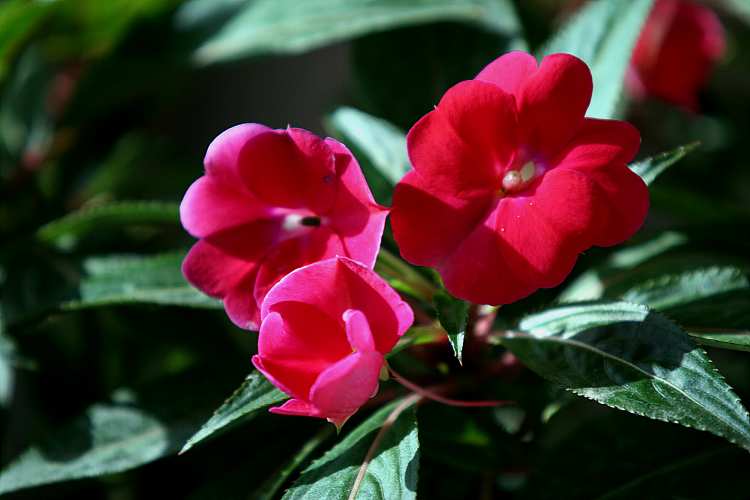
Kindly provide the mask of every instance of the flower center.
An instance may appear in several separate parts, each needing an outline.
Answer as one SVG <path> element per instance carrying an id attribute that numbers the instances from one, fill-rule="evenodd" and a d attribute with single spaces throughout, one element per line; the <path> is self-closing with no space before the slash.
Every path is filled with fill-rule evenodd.
<path id="1" fill-rule="evenodd" d="M 282 227 L 286 232 L 295 232 L 303 229 L 304 228 L 312 228 L 319 227 L 323 224 L 323 220 L 320 216 L 314 215 L 305 215 L 293 213 L 289 213 L 284 216 Z"/>
<path id="2" fill-rule="evenodd" d="M 519 169 L 508 170 L 505 174 L 502 180 L 501 190 L 501 194 L 506 194 L 518 192 L 526 186 L 535 176 L 538 170 L 536 165 L 531 161 L 526 163 Z"/>

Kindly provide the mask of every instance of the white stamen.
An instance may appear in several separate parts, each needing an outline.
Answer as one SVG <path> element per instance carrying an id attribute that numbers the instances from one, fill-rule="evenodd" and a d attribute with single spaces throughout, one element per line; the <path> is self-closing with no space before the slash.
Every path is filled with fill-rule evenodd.
<path id="1" fill-rule="evenodd" d="M 523 182 L 521 173 L 516 170 L 509 170 L 504 176 L 502 182 L 502 186 L 503 190 L 508 191 L 512 191 L 518 188 Z"/>

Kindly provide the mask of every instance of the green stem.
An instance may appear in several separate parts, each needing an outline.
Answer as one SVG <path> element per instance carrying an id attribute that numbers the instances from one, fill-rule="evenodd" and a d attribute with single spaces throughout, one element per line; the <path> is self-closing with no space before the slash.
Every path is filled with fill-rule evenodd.
<path id="1" fill-rule="evenodd" d="M 401 259 L 384 248 L 381 247 L 376 265 L 377 270 L 381 273 L 400 280 L 420 295 L 418 298 L 430 303 L 436 290 L 436 286 Z"/>

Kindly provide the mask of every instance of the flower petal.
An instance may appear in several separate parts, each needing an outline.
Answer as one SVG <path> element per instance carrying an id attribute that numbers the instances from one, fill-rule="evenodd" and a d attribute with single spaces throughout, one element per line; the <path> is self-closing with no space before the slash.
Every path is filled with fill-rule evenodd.
<path id="1" fill-rule="evenodd" d="M 317 214 L 328 212 L 335 198 L 336 178 L 333 154 L 324 141 L 310 132 L 300 129 L 291 129 L 256 135 L 250 140 L 242 150 L 239 160 L 239 167 L 243 179 L 251 191 L 266 203 L 272 206 L 290 208 L 305 208 Z"/>
<path id="2" fill-rule="evenodd" d="M 576 168 L 580 166 L 603 165 L 614 163 L 622 164 L 630 162 L 636 154 L 640 146 L 640 134 L 637 129 L 627 122 L 615 120 L 607 120 L 586 118 L 581 128 L 574 138 L 566 147 L 555 163 L 564 168 Z"/>
<path id="3" fill-rule="evenodd" d="M 265 258 L 260 265 L 254 291 L 254 295 L 257 301 L 261 303 L 269 290 L 282 278 L 297 268 L 328 258 L 346 254 L 340 238 L 327 227 L 307 228 L 304 233 L 286 240 L 271 248 Z"/>
<path id="4" fill-rule="evenodd" d="M 206 174 L 228 185 L 242 185 L 238 166 L 241 151 L 250 140 L 259 135 L 271 132 L 273 130 L 261 124 L 247 123 L 234 126 L 224 131 L 211 142 L 204 158 L 204 163 Z"/>
<path id="5" fill-rule="evenodd" d="M 322 418 L 324 417 L 318 409 L 312 404 L 302 400 L 296 399 L 290 399 L 281 406 L 269 408 L 270 413 L 285 415 L 296 416 L 306 416 Z"/>
<path id="6" fill-rule="evenodd" d="M 340 236 L 345 251 L 341 253 L 370 267 L 374 266 L 388 213 L 388 209 L 379 205 L 375 202 L 367 183 L 355 158 L 343 144 L 329 138 L 326 142 L 335 155 L 336 173 L 340 182 L 336 192 L 336 199 L 328 215 L 330 228 Z"/>
<path id="7" fill-rule="evenodd" d="M 470 197 L 480 193 L 492 192 L 500 187 L 501 173 L 513 157 L 517 142 L 515 135 L 516 123 L 514 98 L 495 85 L 480 81 L 473 80 L 461 82 L 450 88 L 443 97 L 435 110 L 422 117 L 410 130 L 407 137 L 408 152 L 413 168 L 422 175 L 428 191 L 460 197 Z"/>
<path id="8" fill-rule="evenodd" d="M 476 199 L 465 199 L 443 194 L 438 197 L 428 191 L 429 184 L 419 172 L 410 171 L 394 189 L 391 223 L 395 239 L 398 243 L 400 252 L 404 259 L 416 265 L 429 266 L 437 266 L 450 256 L 460 242 L 465 239 L 486 212 L 492 199 L 492 195 L 481 196 Z"/>
<path id="9" fill-rule="evenodd" d="M 375 347 L 382 355 L 390 352 L 398 340 L 414 322 L 414 316 L 411 307 L 378 275 L 360 263 L 348 258 L 340 257 L 336 259 L 343 272 L 341 273 L 342 281 L 345 285 L 339 292 L 348 295 L 350 307 L 361 311 L 367 319 L 374 338 Z"/>
<path id="10" fill-rule="evenodd" d="M 515 96 L 519 96 L 522 85 L 537 69 L 537 60 L 531 55 L 522 51 L 511 51 L 499 57 L 485 67 L 474 79 L 494 84 L 498 86 L 506 92 Z"/>
<path id="11" fill-rule="evenodd" d="M 346 335 L 350 345 L 355 350 L 364 352 L 375 351 L 375 345 L 372 333 L 366 317 L 361 311 L 354 309 L 348 309 L 344 312 L 342 317 L 345 323 Z"/>
<path id="12" fill-rule="evenodd" d="M 335 422 L 343 421 L 354 413 L 377 392 L 379 374 L 384 361 L 381 354 L 374 351 L 368 352 L 356 352 L 351 354 L 322 372 L 310 390 L 310 401 L 325 417 Z"/>
<path id="13" fill-rule="evenodd" d="M 269 210 L 249 193 L 241 188 L 238 183 L 230 184 L 222 182 L 215 177 L 206 175 L 198 179 L 189 187 L 180 205 L 180 215 L 181 223 L 190 234 L 199 238 L 223 231 L 233 227 L 245 224 L 255 219 L 268 216 Z"/>
<path id="14" fill-rule="evenodd" d="M 285 302 L 277 306 L 277 310 L 265 317 L 261 325 L 258 342 L 258 354 L 264 373 L 277 382 L 281 389 L 297 398 L 306 399 L 310 388 L 320 373 L 352 352 L 341 324 L 315 307 L 299 302 Z"/>
<path id="15" fill-rule="evenodd" d="M 540 155 L 542 160 L 551 161 L 575 134 L 583 123 L 585 113 L 592 95 L 593 85 L 591 74 L 586 64 L 576 57 L 569 54 L 553 54 L 544 58 L 538 70 L 527 79 L 522 86 L 518 104 L 519 122 L 525 138 L 525 144 L 534 155 Z"/>

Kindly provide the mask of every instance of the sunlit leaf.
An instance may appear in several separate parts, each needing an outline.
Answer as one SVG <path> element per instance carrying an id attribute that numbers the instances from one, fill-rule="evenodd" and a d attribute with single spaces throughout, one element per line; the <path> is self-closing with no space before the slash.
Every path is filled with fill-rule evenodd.
<path id="1" fill-rule="evenodd" d="M 433 298 L 440 323 L 446 331 L 454 353 L 459 362 L 462 363 L 462 352 L 464 341 L 465 331 L 468 319 L 469 303 L 453 297 L 444 290 L 439 290 Z"/>
<path id="2" fill-rule="evenodd" d="M 221 27 L 199 46 L 193 56 L 198 64 L 208 64 L 256 54 L 300 52 L 363 34 L 405 26 L 441 21 L 473 22 L 490 30 L 502 32 L 515 28 L 515 17 L 508 15 L 512 8 L 505 0 L 420 0 L 416 2 L 404 2 L 400 0 L 309 0 L 302 2 L 295 0 L 267 0 L 228 2 L 217 2 L 213 0 L 194 0 L 185 5 L 178 14 L 177 25 L 184 30 L 200 30 L 206 17 L 212 25 L 218 20 L 228 19 Z"/>
<path id="3" fill-rule="evenodd" d="M 408 500 L 416 498 L 417 478 L 419 463 L 419 448 L 415 407 L 411 406 L 403 411 L 394 422 L 388 422 L 388 416 L 406 400 L 399 400 L 380 409 L 346 436 L 321 458 L 312 463 L 293 484 L 283 497 L 287 500 L 302 499 L 348 499 L 359 470 L 379 432 L 383 430 L 382 440 L 378 443 L 360 486 L 357 498 L 389 500 L 395 498 Z"/>
<path id="4" fill-rule="evenodd" d="M 683 330 L 666 318 L 642 305 L 620 302 L 579 304 L 556 307 L 525 318 L 520 324 L 518 332 L 509 332 L 501 337 L 501 343 L 507 347 L 529 367 L 541 375 L 577 394 L 609 406 L 652 418 L 710 432 L 750 450 L 750 418 L 736 395 L 723 379 L 706 355 Z"/>
<path id="5" fill-rule="evenodd" d="M 699 146 L 699 143 L 691 143 L 677 148 L 673 150 L 659 154 L 631 164 L 629 165 L 630 169 L 640 176 L 646 184 L 651 184 L 658 176 L 675 163 L 694 150 Z"/>
<path id="6" fill-rule="evenodd" d="M 274 387 L 267 379 L 257 372 L 253 372 L 248 376 L 240 387 L 218 408 L 210 419 L 186 442 L 181 451 L 182 454 L 197 444 L 215 435 L 219 432 L 227 430 L 230 426 L 250 420 L 262 410 L 269 406 L 280 403 L 289 397 Z"/>
<path id="7" fill-rule="evenodd" d="M 357 157 L 366 177 L 377 200 L 383 203 L 390 203 L 390 199 L 393 188 L 410 168 L 406 150 L 406 140 L 405 133 L 386 121 L 352 108 L 344 107 L 338 109 L 328 117 L 327 123 L 333 134 L 351 148 Z"/>

